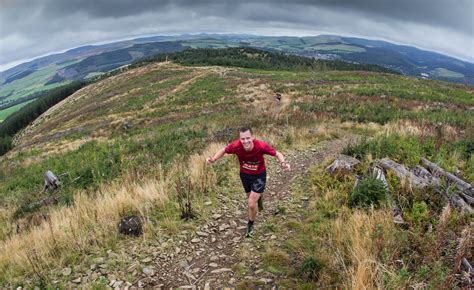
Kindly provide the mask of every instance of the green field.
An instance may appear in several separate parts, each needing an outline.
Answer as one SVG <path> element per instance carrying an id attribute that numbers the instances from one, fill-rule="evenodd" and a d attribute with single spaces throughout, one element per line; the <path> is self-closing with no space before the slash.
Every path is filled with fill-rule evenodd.
<path id="1" fill-rule="evenodd" d="M 431 71 L 430 73 L 438 77 L 455 78 L 461 78 L 465 76 L 463 74 L 448 70 L 449 69 L 442 68 L 438 68 L 436 69 Z"/>
<path id="2" fill-rule="evenodd" d="M 0 110 L 0 122 L 1 122 L 7 118 L 8 116 L 17 111 L 24 106 L 29 103 L 35 100 L 30 100 L 30 101 L 20 104 L 14 106 L 3 110 Z"/>
<path id="3" fill-rule="evenodd" d="M 57 83 L 49 85 L 43 85 L 47 82 L 55 75 L 58 70 L 66 66 L 74 63 L 79 61 L 72 61 L 58 65 L 53 64 L 47 67 L 41 69 L 23 78 L 1 86 L 0 89 L 0 95 L 5 95 L 12 94 L 5 100 L 14 100 L 18 98 L 24 97 L 34 93 L 51 89 L 65 84 L 66 82 Z"/>
<path id="4" fill-rule="evenodd" d="M 309 47 L 305 47 L 304 50 L 326 51 L 330 51 L 345 52 L 350 53 L 359 52 L 363 52 L 367 51 L 363 48 L 355 46 L 342 44 L 334 45 L 326 45 L 322 44 L 324 45 L 318 45 Z"/>

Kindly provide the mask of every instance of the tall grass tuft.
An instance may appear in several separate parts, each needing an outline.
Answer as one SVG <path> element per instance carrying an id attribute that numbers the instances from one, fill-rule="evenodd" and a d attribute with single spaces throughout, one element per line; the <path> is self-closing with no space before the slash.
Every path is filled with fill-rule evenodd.
<path id="1" fill-rule="evenodd" d="M 150 211 L 163 204 L 168 198 L 172 172 L 166 175 L 162 170 L 158 170 L 158 176 L 154 179 L 148 179 L 140 181 L 133 181 L 119 182 L 103 187 L 98 191 L 97 196 L 92 196 L 80 193 L 74 197 L 74 206 L 53 210 L 48 221 L 26 233 L 12 236 L 7 240 L 0 242 L 0 270 L 2 274 L 0 282 L 11 281 L 11 277 L 17 277 L 19 273 L 29 273 L 34 270 L 29 253 L 35 253 L 34 267 L 44 269 L 64 263 L 81 253 L 105 246 L 117 240 L 117 225 L 121 214 L 130 211 L 146 216 Z"/>
<path id="2" fill-rule="evenodd" d="M 345 288 L 356 289 L 370 289 L 383 287 L 383 278 L 384 270 L 378 261 L 377 255 L 382 251 L 389 239 L 393 238 L 391 234 L 395 231 L 390 212 L 378 210 L 371 210 L 367 212 L 357 210 L 351 215 L 336 219 L 330 232 L 330 236 L 331 242 L 334 248 L 333 252 L 341 257 L 334 257 L 340 261 L 352 261 L 349 263 L 340 265 L 345 272 L 348 278 L 345 282 Z"/>

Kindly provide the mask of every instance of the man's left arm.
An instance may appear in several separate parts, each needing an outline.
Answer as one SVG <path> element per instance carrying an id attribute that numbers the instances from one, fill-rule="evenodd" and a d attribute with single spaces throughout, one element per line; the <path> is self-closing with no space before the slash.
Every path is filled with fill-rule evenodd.
<path id="1" fill-rule="evenodd" d="M 285 162 L 284 156 L 280 152 L 276 151 L 276 155 L 275 156 L 278 160 L 279 161 L 281 166 L 288 171 L 290 171 L 291 167 L 289 163 Z"/>

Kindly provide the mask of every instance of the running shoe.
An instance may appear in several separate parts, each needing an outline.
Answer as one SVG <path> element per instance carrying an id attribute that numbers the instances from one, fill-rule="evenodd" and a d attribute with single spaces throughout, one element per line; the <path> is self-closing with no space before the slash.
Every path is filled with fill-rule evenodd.
<path id="1" fill-rule="evenodd" d="M 246 237 L 248 238 L 253 237 L 254 234 L 253 225 L 249 224 L 247 226 Z"/>

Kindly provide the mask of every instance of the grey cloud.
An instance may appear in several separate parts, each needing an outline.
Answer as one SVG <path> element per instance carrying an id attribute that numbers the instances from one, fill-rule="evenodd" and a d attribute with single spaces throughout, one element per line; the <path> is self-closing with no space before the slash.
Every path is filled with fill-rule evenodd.
<path id="1" fill-rule="evenodd" d="M 473 45 L 473 0 L 397 0 L 323 0 L 315 1 L 293 0 L 290 5 L 288 0 L 232 1 L 150 0 L 69 0 L 0 0 L 0 64 L 23 58 L 30 58 L 38 55 L 96 42 L 143 35 L 209 32 L 266 34 L 279 35 L 316 35 L 320 33 L 329 33 L 383 39 L 439 51 L 473 61 L 474 57 L 471 52 Z"/>

